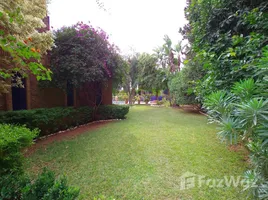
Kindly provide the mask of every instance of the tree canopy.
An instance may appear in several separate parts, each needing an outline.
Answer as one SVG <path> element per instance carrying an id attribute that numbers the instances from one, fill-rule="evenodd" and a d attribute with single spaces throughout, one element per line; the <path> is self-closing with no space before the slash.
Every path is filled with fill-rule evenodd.
<path id="1" fill-rule="evenodd" d="M 1 82 L 0 92 L 7 92 L 7 88 L 10 87 L 10 83 L 9 78 L 14 77 L 14 75 L 19 74 L 17 82 L 18 87 L 20 84 L 20 77 L 26 77 L 29 71 L 35 75 L 38 80 L 43 79 L 50 79 L 51 72 L 41 64 L 41 55 L 46 54 L 47 51 L 51 49 L 53 42 L 52 33 L 45 28 L 46 26 L 43 20 L 46 16 L 47 10 L 45 0 L 42 4 L 37 0 L 16 0 L 14 1 L 1 1 L 0 4 L 0 47 L 2 51 L 0 59 L 0 84 Z"/>
<path id="2" fill-rule="evenodd" d="M 94 82 L 102 82 L 111 78 L 120 78 L 119 73 L 119 68 L 122 61 L 121 57 L 119 56 L 117 47 L 109 42 L 107 34 L 103 30 L 81 22 L 69 27 L 64 27 L 54 32 L 55 38 L 55 46 L 51 53 L 51 69 L 53 73 L 51 85 L 53 84 L 60 88 L 64 89 L 67 82 L 77 88 L 81 86 L 85 83 Z"/>

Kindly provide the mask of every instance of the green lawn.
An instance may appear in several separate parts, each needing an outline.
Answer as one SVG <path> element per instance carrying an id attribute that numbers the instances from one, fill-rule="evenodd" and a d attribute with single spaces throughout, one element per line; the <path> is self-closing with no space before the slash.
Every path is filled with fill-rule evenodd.
<path id="1" fill-rule="evenodd" d="M 137 106 L 131 108 L 126 120 L 112 123 L 96 130 L 79 135 L 75 139 L 56 142 L 50 145 L 44 150 L 40 149 L 29 158 L 28 167 L 31 172 L 39 171 L 45 166 L 56 171 L 57 174 L 66 174 L 70 184 L 81 187 L 81 194 L 84 199 L 92 199 L 97 196 L 103 195 L 117 199 L 202 199 L 206 200 L 231 199 L 246 199 L 241 193 L 241 188 L 230 187 L 212 188 L 204 185 L 185 190 L 180 190 L 180 176 L 187 172 L 203 175 L 207 178 L 220 179 L 226 176 L 238 176 L 243 174 L 247 166 L 245 162 L 243 153 L 229 151 L 217 138 L 215 125 L 208 125 L 206 117 L 196 114 L 186 113 L 177 109 L 167 108 L 154 108 L 143 106 Z"/>

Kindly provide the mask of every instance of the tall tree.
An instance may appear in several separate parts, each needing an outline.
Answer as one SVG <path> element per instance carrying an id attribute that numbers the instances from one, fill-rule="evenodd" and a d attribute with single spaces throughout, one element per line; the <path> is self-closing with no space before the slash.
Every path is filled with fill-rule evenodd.
<path id="1" fill-rule="evenodd" d="M 155 53 L 154 55 L 156 56 L 158 65 L 159 75 L 162 76 L 162 84 L 164 89 L 167 89 L 168 97 L 170 101 L 170 106 L 171 104 L 171 100 L 172 98 L 170 94 L 169 87 L 169 82 L 171 81 L 175 74 L 179 72 L 181 67 L 181 55 L 182 47 L 181 42 L 177 42 L 179 43 L 173 47 L 172 42 L 169 36 L 165 35 L 164 38 L 164 44 L 161 46 L 155 49 Z"/>
<path id="2" fill-rule="evenodd" d="M 163 79 L 162 73 L 161 72 L 157 67 L 157 58 L 154 56 L 147 53 L 142 53 L 138 58 L 138 68 L 140 72 L 139 75 L 139 81 L 140 79 L 139 86 L 141 88 L 150 91 L 160 91 L 161 89 L 165 89 L 165 87 L 162 81 Z"/>
<path id="3" fill-rule="evenodd" d="M 135 95 L 135 91 L 138 86 L 139 82 L 139 77 L 138 60 L 138 56 L 140 56 L 136 53 L 132 55 L 127 57 L 126 59 L 128 67 L 126 71 L 125 72 L 125 79 L 123 85 L 124 90 L 128 93 L 129 98 L 129 102 L 130 106 L 133 102 L 133 99 Z"/>

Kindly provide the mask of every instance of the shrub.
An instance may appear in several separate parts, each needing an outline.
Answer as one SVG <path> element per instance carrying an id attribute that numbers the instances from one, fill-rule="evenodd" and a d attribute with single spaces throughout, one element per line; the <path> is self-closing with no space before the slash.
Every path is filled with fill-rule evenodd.
<path id="1" fill-rule="evenodd" d="M 103 105 L 105 106 L 100 106 L 98 110 L 98 119 L 102 120 L 107 119 L 125 119 L 126 114 L 129 112 L 129 106 L 119 105 Z"/>
<path id="2" fill-rule="evenodd" d="M 28 200 L 50 200 L 54 199 L 61 200 L 73 200 L 77 198 L 79 194 L 79 189 L 74 187 L 68 186 L 67 181 L 65 177 L 57 179 L 55 178 L 55 174 L 51 171 L 43 168 L 43 172 L 34 180 L 32 180 L 24 174 L 15 173 L 7 174 L 1 177 L 0 184 L 0 199 L 11 200 L 15 199 Z"/>
<path id="3" fill-rule="evenodd" d="M 31 145 L 34 138 L 38 135 L 39 131 L 35 129 L 31 131 L 31 130 L 25 127 L 20 127 L 12 125 L 4 124 L 0 124 L 0 167 L 1 165 L 0 171 L 0 175 L 7 172 L 11 170 L 20 170 L 20 168 L 22 164 L 22 156 L 20 152 L 22 149 L 26 147 Z"/>
<path id="4" fill-rule="evenodd" d="M 79 194 L 79 189 L 67 186 L 66 178 L 62 178 L 57 181 L 53 172 L 45 169 L 38 177 L 35 181 L 31 180 L 23 171 L 23 156 L 21 152 L 22 149 L 32 144 L 34 138 L 38 135 L 39 131 L 37 129 L 31 130 L 22 125 L 22 127 L 13 125 L 4 124 L 0 124 L 0 178 L 0 199 L 9 200 L 17 199 L 28 200 L 37 200 L 41 199 L 45 200 L 54 199 L 74 200 Z"/>
<path id="5" fill-rule="evenodd" d="M 125 101 L 127 98 L 128 100 L 128 96 L 126 92 L 122 91 L 121 91 L 115 96 L 118 96 L 118 100 L 121 101 Z"/>
<path id="6" fill-rule="evenodd" d="M 21 199 L 22 193 L 23 188 L 27 186 L 30 182 L 29 178 L 22 173 L 20 173 L 16 171 L 17 172 L 12 172 L 1 175 L 0 184 L 0 199 L 9 200 L 17 199 Z"/>
<path id="7" fill-rule="evenodd" d="M 147 102 L 149 102 L 151 98 L 151 95 L 150 94 L 146 94 L 144 97 L 144 101 Z"/>
<path id="8" fill-rule="evenodd" d="M 45 108 L 30 110 L 0 112 L 0 123 L 3 123 L 19 125 L 24 125 L 28 128 L 32 130 L 39 129 L 40 131 L 39 136 L 43 136 L 51 134 L 60 131 L 64 130 L 93 121 L 93 109 L 90 107 L 82 107 L 78 108 L 68 107 L 58 107 L 54 108 Z M 98 115 L 97 119 L 105 120 L 106 119 L 124 119 L 129 110 L 129 106 L 109 105 L 104 105 L 99 107 L 98 111 Z"/>
<path id="9" fill-rule="evenodd" d="M 36 128 L 40 129 L 40 136 L 46 135 L 70 128 L 78 125 L 85 124 L 92 121 L 92 115 L 93 109 L 89 107 L 82 107 L 77 109 L 70 107 L 58 107 L 56 108 L 45 108 L 30 110 L 15 111 L 1 112 L 0 115 L 0 123 L 4 123 L 21 125 L 25 125 L 32 130 Z"/>
<path id="10" fill-rule="evenodd" d="M 258 94 L 257 83 L 252 79 L 248 79 L 246 80 L 235 83 L 231 91 L 230 92 L 224 91 L 218 91 L 210 94 L 205 100 L 204 104 L 210 116 L 210 120 L 218 122 L 220 131 L 218 134 L 224 140 L 231 144 L 235 144 L 239 142 L 244 142 L 250 151 L 250 158 L 253 169 L 246 172 L 246 178 L 252 184 L 247 188 L 254 197 L 258 197 L 258 199 L 267 199 L 268 195 L 267 189 L 268 185 L 268 136 L 267 132 L 268 128 L 268 99 L 264 100 L 263 93 Z"/>
<path id="11" fill-rule="evenodd" d="M 39 200 L 37 199 L 48 200 L 56 199 L 59 200 L 72 200 L 77 198 L 79 194 L 79 189 L 77 188 L 68 186 L 66 177 L 61 178 L 57 180 L 56 180 L 54 172 L 51 171 L 43 168 L 43 172 L 39 175 L 35 181 L 31 181 L 31 183 L 22 189 L 22 199 L 34 199 Z"/>

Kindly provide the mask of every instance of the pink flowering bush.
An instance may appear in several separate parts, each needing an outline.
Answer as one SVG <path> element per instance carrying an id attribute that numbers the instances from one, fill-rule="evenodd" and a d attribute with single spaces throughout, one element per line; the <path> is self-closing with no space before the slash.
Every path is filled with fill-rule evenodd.
<path id="1" fill-rule="evenodd" d="M 109 42 L 107 33 L 100 28 L 95 28 L 91 25 L 81 22 L 69 27 L 62 27 L 61 29 L 54 31 L 55 41 L 55 46 L 51 53 L 51 71 L 53 72 L 52 81 L 50 84 L 64 89 L 66 86 L 66 81 L 74 87 L 77 88 L 86 83 L 93 82 L 102 82 L 110 78 L 115 78 L 120 71 L 118 68 L 121 59 L 118 53 L 118 48 Z"/>

